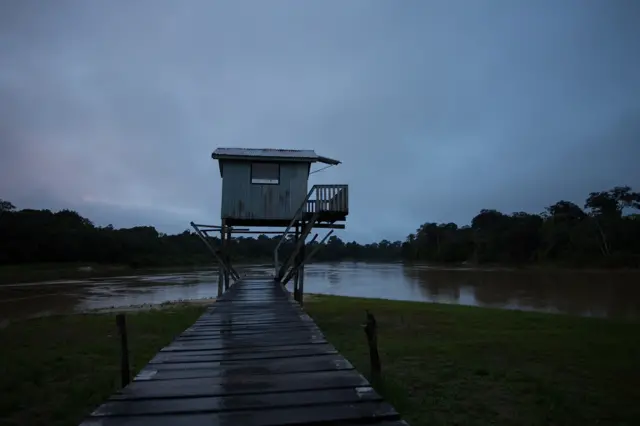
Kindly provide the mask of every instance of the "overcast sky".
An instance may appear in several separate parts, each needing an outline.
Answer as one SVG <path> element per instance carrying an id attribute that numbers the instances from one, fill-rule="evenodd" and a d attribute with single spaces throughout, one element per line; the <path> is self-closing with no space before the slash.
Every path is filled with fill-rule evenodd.
<path id="1" fill-rule="evenodd" d="M 219 224 L 221 179 L 210 153 L 217 147 L 310 148 L 323 155 L 340 159 L 344 164 L 313 175 L 310 183 L 346 183 L 350 185 L 349 230 L 339 236 L 364 242 L 382 239 L 400 240 L 426 221 L 468 223 L 481 208 L 536 212 L 562 198 L 583 204 L 588 192 L 625 184 L 640 187 L 640 0 L 601 0 L 316 1 L 64 0 L 5 0 L 0 2 L 0 196 L 23 208 L 73 208 L 100 225 L 128 226 L 150 224 L 165 232 L 183 231 L 191 220 Z"/>

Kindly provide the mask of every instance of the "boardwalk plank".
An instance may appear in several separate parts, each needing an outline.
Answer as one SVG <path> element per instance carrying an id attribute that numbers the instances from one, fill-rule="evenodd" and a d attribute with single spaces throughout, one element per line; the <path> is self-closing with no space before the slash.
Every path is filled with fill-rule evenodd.
<path id="1" fill-rule="evenodd" d="M 358 421 L 361 425 L 365 420 L 376 421 L 387 419 L 391 420 L 399 418 L 397 412 L 388 404 L 384 402 L 364 402 L 356 404 L 340 404 L 279 408 L 264 410 L 251 410 L 235 412 L 173 414 L 151 416 L 147 415 L 137 416 L 94 416 L 81 426 L 174 426 L 178 425 L 201 426 L 223 425 L 228 426 L 274 426 L 297 425 L 308 423 L 316 424 L 325 423 L 334 424 L 339 421 Z"/>
<path id="2" fill-rule="evenodd" d="M 254 374 L 266 374 L 271 371 L 274 374 L 278 374 L 296 371 L 323 371 L 349 369 L 353 368 L 351 364 L 339 354 L 329 354 L 310 357 L 290 358 L 286 358 L 262 360 L 229 360 L 206 362 L 174 363 L 169 363 L 149 364 L 141 371 L 156 371 L 160 372 L 167 371 L 206 370 L 212 372 L 211 376 L 222 375 L 231 375 L 244 370 L 254 371 Z"/>
<path id="3" fill-rule="evenodd" d="M 237 353 L 232 356 L 222 353 L 200 354 L 195 354 L 183 355 L 179 353 L 171 353 L 161 352 L 154 357 L 149 364 L 175 362 L 205 362 L 231 360 L 253 360 L 279 358 L 307 357 L 312 356 L 338 353 L 335 349 L 320 350 L 312 349 L 299 349 L 297 350 L 246 353 Z"/>
<path id="4" fill-rule="evenodd" d="M 249 329 L 238 329 L 232 326 L 228 327 L 200 327 L 188 330 L 179 337 L 182 338 L 194 338 L 199 337 L 203 338 L 212 337 L 220 337 L 242 339 L 258 338 L 264 335 L 264 338 L 273 339 L 280 337 L 289 339 L 297 335 L 305 336 L 322 335 L 319 329 L 310 327 L 306 328 L 288 329 L 280 329 L 271 325 Z"/>
<path id="5" fill-rule="evenodd" d="M 222 350 L 226 349 L 256 347 L 282 346 L 303 345 L 324 344 L 328 343 L 324 337 L 304 336 L 296 336 L 289 339 L 285 338 L 271 339 L 262 337 L 253 339 L 245 339 L 241 338 L 231 339 L 227 339 L 219 337 L 215 339 L 189 340 L 176 340 L 168 346 L 162 349 L 162 351 L 197 350 L 196 348 L 208 349 L 213 350 L 218 349 Z"/>
<path id="6" fill-rule="evenodd" d="M 138 381 L 147 380 L 170 380 L 194 378 L 219 377 L 229 377 L 251 375 L 255 376 L 264 375 L 278 375 L 295 374 L 309 372 L 353 370 L 353 366 L 350 363 L 346 362 L 342 364 L 338 363 L 337 364 L 311 365 L 307 363 L 299 364 L 282 364 L 279 369 L 269 365 L 250 367 L 243 366 L 235 369 L 227 366 L 224 368 L 190 368 L 168 369 L 155 369 L 147 367 L 139 372 L 139 374 L 133 379 Z M 188 366 L 191 364 L 180 364 L 180 366 Z"/>
<path id="7" fill-rule="evenodd" d="M 182 345 L 175 343 L 162 349 L 159 353 L 176 353 L 182 356 L 218 354 L 228 354 L 229 357 L 233 357 L 237 354 L 246 353 L 254 353 L 301 350 L 311 350 L 323 353 L 334 350 L 332 346 L 325 343 L 302 343 L 287 345 L 278 345 L 258 346 L 247 344 L 243 345 L 215 345 L 209 344 L 195 345 Z"/>
<path id="8" fill-rule="evenodd" d="M 168 381 L 134 381 L 111 398 L 121 399 L 176 398 L 182 397 L 215 396 L 255 393 L 314 390 L 370 386 L 365 378 L 354 370 L 319 372 L 309 373 L 299 373 L 295 375 L 267 375 L 197 378 L 179 379 Z"/>
<path id="9" fill-rule="evenodd" d="M 366 401 L 380 401 L 381 397 L 371 388 L 350 388 L 346 389 L 338 389 L 298 392 L 286 392 L 251 395 L 240 395 L 213 397 L 166 399 L 152 399 L 137 401 L 108 401 L 91 414 L 97 416 L 122 415 L 177 414 L 196 412 L 205 413 L 209 412 L 240 411 L 250 409 L 267 409 L 316 405 L 355 403 Z"/>

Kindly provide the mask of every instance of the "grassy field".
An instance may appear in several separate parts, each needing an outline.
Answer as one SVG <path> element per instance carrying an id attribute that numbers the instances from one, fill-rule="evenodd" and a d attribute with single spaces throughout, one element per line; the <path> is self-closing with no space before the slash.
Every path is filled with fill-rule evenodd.
<path id="1" fill-rule="evenodd" d="M 82 420 L 83 416 L 101 403 L 120 386 L 119 359 L 119 339 L 115 323 L 115 315 L 104 314 L 47 317 L 14 323 L 0 332 L 0 425 L 14 426 L 59 426 L 76 425 Z M 163 347 L 197 319 L 205 307 L 190 306 L 127 314 L 127 321 L 132 369 L 137 372 Z"/>
<path id="2" fill-rule="evenodd" d="M 369 369 L 369 361 L 365 335 L 360 325 L 365 322 L 365 309 L 369 309 L 376 317 L 379 329 L 379 344 L 383 369 L 383 382 L 376 386 L 404 416 L 411 425 L 640 425 L 640 325 L 606 320 L 435 304 L 314 296 L 305 307 L 332 343 L 364 373 Z"/>
<path id="3" fill-rule="evenodd" d="M 306 309 L 316 320 L 332 343 L 365 374 L 368 369 L 368 355 L 365 336 L 361 326 L 365 319 L 365 308 L 374 313 L 379 324 L 379 343 L 383 366 L 383 379 L 375 384 L 412 425 L 640 425 L 640 324 L 603 320 L 444 305 L 320 296 L 314 296 L 306 303 Z M 119 348 L 113 315 L 96 314 L 44 318 L 15 323 L 0 332 L 0 425 L 54 426 L 76 425 L 84 415 L 98 405 L 119 386 Z M 133 369 L 137 371 L 161 348 L 196 319 L 202 311 L 201 307 L 180 306 L 162 310 L 128 314 Z"/>

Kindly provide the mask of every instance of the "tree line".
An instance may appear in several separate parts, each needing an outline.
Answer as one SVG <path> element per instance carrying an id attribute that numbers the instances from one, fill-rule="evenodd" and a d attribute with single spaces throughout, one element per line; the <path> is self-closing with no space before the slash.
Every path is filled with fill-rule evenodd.
<path id="1" fill-rule="evenodd" d="M 423 223 L 415 233 L 409 235 L 401 248 L 404 259 L 435 262 L 513 264 L 541 263 L 560 264 L 570 266 L 621 267 L 638 267 L 640 263 L 640 208 L 640 193 L 634 191 L 628 186 L 619 186 L 609 190 L 590 193 L 582 208 L 573 202 L 562 200 L 548 207 L 540 214 L 521 212 L 507 214 L 491 209 L 483 209 L 472 220 L 470 225 L 459 227 L 454 223 Z"/>
<path id="2" fill-rule="evenodd" d="M 483 209 L 472 220 L 470 225 L 460 227 L 454 223 L 424 223 L 403 242 L 385 240 L 375 243 L 362 245 L 354 241 L 346 243 L 336 236 L 331 236 L 315 256 L 315 261 L 362 260 L 398 260 L 440 263 L 507 264 L 549 263 L 575 266 L 584 265 L 607 267 L 638 266 L 640 262 L 640 213 L 640 194 L 626 185 L 606 191 L 589 193 L 583 208 L 572 202 L 562 200 L 548 207 L 540 214 L 521 212 L 507 214 L 491 209 Z M 71 209 L 58 211 L 25 209 L 17 210 L 11 202 L 0 200 L 0 264 L 13 264 L 63 262 L 86 262 L 110 264 L 125 264 L 135 267 L 209 264 L 214 261 L 195 232 L 189 230 L 173 235 L 163 234 L 150 225 L 117 229 L 110 225 L 101 228 Z M 237 261 L 270 261 L 280 236 L 260 235 L 256 237 L 234 236 L 231 246 L 232 258 Z M 282 248 L 282 257 L 293 251 L 293 242 L 287 239 Z M 210 237 L 213 247 L 219 244 L 218 237 Z"/>
<path id="3" fill-rule="evenodd" d="M 152 226 L 145 226 L 117 229 L 110 225 L 101 228 L 71 209 L 58 211 L 26 209 L 17 210 L 11 202 L 0 200 L 0 264 L 9 265 L 35 263 L 79 262 L 128 265 L 134 267 L 144 267 L 186 265 L 205 265 L 214 262 L 213 257 L 195 232 L 190 229 L 178 234 L 170 235 L 159 232 Z M 331 236 L 313 258 L 318 261 L 357 260 L 388 260 L 400 258 L 402 241 L 392 243 L 386 240 L 372 244 L 344 243 L 339 237 Z M 230 249 L 233 261 L 259 261 L 272 262 L 274 250 L 280 239 L 281 235 L 269 236 L 262 234 L 255 238 L 238 235 L 233 237 Z M 293 240 L 287 239 L 281 247 L 281 260 L 294 250 Z M 211 236 L 209 241 L 214 248 L 220 245 L 219 237 Z M 315 241 L 311 245 L 316 246 L 319 242 Z"/>

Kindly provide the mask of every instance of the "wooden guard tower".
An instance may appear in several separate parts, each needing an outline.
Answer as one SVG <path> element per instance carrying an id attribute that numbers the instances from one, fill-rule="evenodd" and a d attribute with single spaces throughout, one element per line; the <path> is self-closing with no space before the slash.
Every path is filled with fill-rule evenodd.
<path id="1" fill-rule="evenodd" d="M 323 163 L 329 165 L 339 165 L 340 161 L 318 155 L 312 150 L 218 148 L 212 154 L 213 160 L 218 160 L 222 183 L 221 226 L 191 224 L 220 264 L 218 295 L 230 286 L 230 278 L 237 280 L 241 278 L 234 269 L 227 249 L 232 234 L 275 233 L 282 235 L 274 253 L 274 281 L 283 285 L 294 279 L 294 298 L 301 303 L 304 289 L 304 264 L 311 259 L 320 245 L 308 254 L 305 249 L 306 239 L 314 228 L 332 228 L 321 242 L 327 239 L 334 229 L 344 229 L 348 210 L 348 185 L 315 185 L 309 189 L 308 180 L 312 163 Z M 279 249 L 288 234 L 294 232 L 294 251 L 288 259 L 279 259 Z M 217 250 L 207 241 L 208 232 L 220 232 L 221 244 Z M 280 231 L 261 231 L 249 229 L 259 227 L 286 228 Z"/>

